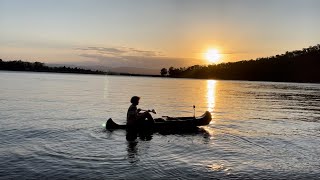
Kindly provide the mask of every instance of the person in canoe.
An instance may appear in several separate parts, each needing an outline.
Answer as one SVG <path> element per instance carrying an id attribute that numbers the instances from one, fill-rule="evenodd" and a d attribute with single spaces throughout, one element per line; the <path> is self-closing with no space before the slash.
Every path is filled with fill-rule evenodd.
<path id="1" fill-rule="evenodd" d="M 154 123 L 154 120 L 149 111 L 141 112 L 142 110 L 137 108 L 138 103 L 139 105 L 140 97 L 136 96 L 133 96 L 130 101 L 132 103 L 128 109 L 127 116 L 127 129 L 136 129 L 140 126 L 141 126 L 143 122 L 146 122 L 151 125 Z M 147 121 L 144 120 L 147 119 Z"/>

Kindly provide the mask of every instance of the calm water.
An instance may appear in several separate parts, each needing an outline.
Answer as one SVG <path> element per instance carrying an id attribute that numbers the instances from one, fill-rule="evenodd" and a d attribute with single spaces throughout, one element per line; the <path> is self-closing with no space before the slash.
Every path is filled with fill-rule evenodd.
<path id="1" fill-rule="evenodd" d="M 42 178 L 67 179 L 71 178 L 84 179 L 202 179 L 235 179 L 239 178 L 258 179 L 320 179 L 320 84 L 306 84 L 259 82 L 173 79 L 134 77 L 34 73 L 0 72 L 0 179 L 27 179 Z M 149 141 L 138 139 L 134 142 L 127 142 L 123 129 L 111 132 L 104 130 L 102 124 L 111 116 L 117 123 L 125 123 L 126 112 L 129 105 L 129 98 L 134 95 L 141 96 L 140 108 L 155 108 L 158 113 L 155 118 L 163 115 L 178 116 L 193 116 L 192 105 L 196 105 L 196 114 L 200 115 L 207 110 L 211 111 L 214 119 L 210 125 L 194 133 L 163 135 L 155 133 Z"/>

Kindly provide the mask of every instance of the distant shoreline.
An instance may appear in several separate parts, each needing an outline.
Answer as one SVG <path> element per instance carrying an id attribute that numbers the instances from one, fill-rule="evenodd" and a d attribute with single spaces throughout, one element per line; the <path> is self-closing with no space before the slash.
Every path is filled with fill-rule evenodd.
<path id="1" fill-rule="evenodd" d="M 126 73 L 83 69 L 76 67 L 68 67 L 64 66 L 56 67 L 50 67 L 41 62 L 28 62 L 19 60 L 7 61 L 0 60 L 0 70 L 10 71 L 59 73 L 68 74 L 85 74 L 108 75 L 143 77 L 156 77 L 169 78 L 190 79 L 223 80 L 241 81 L 274 82 L 308 83 L 320 84 L 320 74 L 318 69 L 320 68 L 320 44 L 310 47 L 278 55 L 262 58 L 258 58 L 255 60 L 246 60 L 235 62 L 230 62 L 218 64 L 213 64 L 205 66 L 203 65 L 196 65 L 185 68 L 185 67 L 176 68 L 170 67 L 169 69 L 163 68 L 159 71 L 159 75 Z"/>
<path id="2" fill-rule="evenodd" d="M 103 75 L 120 76 L 128 76 L 145 77 L 155 77 L 172 78 L 170 77 L 164 77 L 160 75 L 155 75 L 139 74 L 121 73 L 111 73 L 107 72 L 101 73 L 84 73 L 66 72 L 62 72 L 44 71 L 37 71 L 19 70 L 10 70 L 0 69 L 0 72 L 23 72 L 40 73 L 45 73 L 62 74 L 71 74 L 78 75 L 76 74 L 85 75 Z"/>
<path id="3" fill-rule="evenodd" d="M 258 82 L 268 82 L 273 83 L 271 82 L 278 83 L 290 83 L 309 84 L 320 84 L 319 82 L 303 82 L 285 81 L 274 81 L 256 80 L 248 80 L 230 79 L 215 79 L 199 78 L 181 77 L 173 77 L 157 75 L 153 75 L 135 74 L 125 74 L 121 73 L 107 74 L 109 73 L 103 74 L 97 74 L 91 73 L 93 74 L 87 73 L 74 73 L 58 72 L 54 72 L 36 71 L 25 71 L 7 70 L 0 70 L 0 72 L 18 72 L 43 73 L 62 74 L 84 75 L 89 75 L 108 76 L 114 76 L 139 77 L 159 78 L 176 79 L 180 79 L 199 80 L 208 80 L 227 81 L 235 81 Z"/>
<path id="4" fill-rule="evenodd" d="M 85 74 L 106 75 L 112 75 L 133 76 L 154 77 L 163 77 L 159 75 L 134 74 L 128 73 L 126 73 L 108 72 L 95 70 L 95 71 L 87 69 L 84 69 L 76 67 L 68 67 L 64 66 L 56 67 L 50 67 L 41 62 L 28 62 L 19 60 L 9 61 L 4 61 L 0 58 L 0 70 L 16 72 L 42 72 L 53 73 L 74 74 Z"/>

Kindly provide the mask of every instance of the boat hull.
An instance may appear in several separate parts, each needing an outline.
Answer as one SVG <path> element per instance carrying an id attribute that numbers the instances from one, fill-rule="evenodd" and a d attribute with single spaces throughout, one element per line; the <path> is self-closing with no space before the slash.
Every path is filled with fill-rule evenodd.
<path id="1" fill-rule="evenodd" d="M 198 127 L 199 126 L 203 126 L 207 125 L 211 122 L 212 118 L 210 112 L 206 111 L 202 116 L 198 117 L 167 117 L 167 120 L 163 120 L 155 119 L 155 123 L 151 124 L 147 122 L 147 121 L 138 127 L 139 130 L 157 131 L 170 130 L 174 130 L 181 131 L 193 129 Z M 116 123 L 110 118 L 106 123 L 106 128 L 107 130 L 118 129 L 127 129 L 127 125 L 120 125 Z"/>

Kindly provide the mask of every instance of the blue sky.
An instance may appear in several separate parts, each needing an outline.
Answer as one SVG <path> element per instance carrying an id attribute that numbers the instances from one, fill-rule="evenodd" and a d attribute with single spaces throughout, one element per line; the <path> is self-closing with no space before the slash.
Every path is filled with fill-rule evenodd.
<path id="1" fill-rule="evenodd" d="M 90 64 L 110 66 L 129 66 L 153 68 L 172 66 L 185 66 L 210 63 L 202 55 L 211 48 L 217 49 L 221 54 L 220 62 L 254 59 L 258 57 L 269 56 L 314 45 L 320 43 L 320 23 L 317 19 L 320 15 L 320 1 L 313 0 L 196 0 L 68 0 L 0 0 L 0 58 L 7 60 L 19 59 L 52 63 Z"/>

